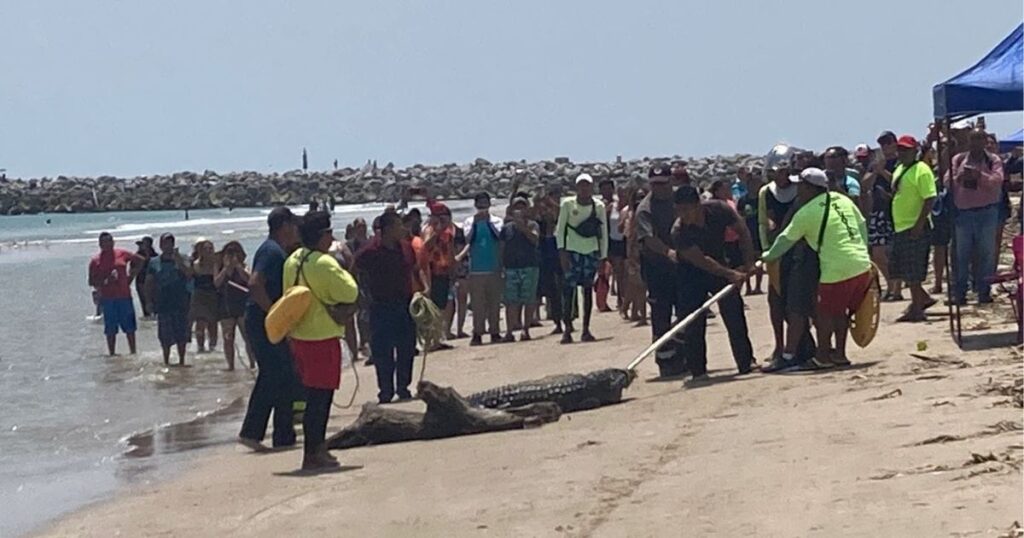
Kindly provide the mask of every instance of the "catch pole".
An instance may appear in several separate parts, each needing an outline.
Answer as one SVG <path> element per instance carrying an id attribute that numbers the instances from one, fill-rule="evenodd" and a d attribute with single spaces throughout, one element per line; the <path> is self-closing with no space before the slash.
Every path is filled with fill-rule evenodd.
<path id="1" fill-rule="evenodd" d="M 733 283 L 724 287 L 703 303 L 701 307 L 687 316 L 659 338 L 652 343 L 635 357 L 631 363 L 627 366 L 627 370 L 633 371 L 651 354 L 685 328 L 704 314 L 715 304 L 738 287 L 741 283 Z M 755 265 L 755 269 L 762 269 L 762 264 L 759 260 Z"/>

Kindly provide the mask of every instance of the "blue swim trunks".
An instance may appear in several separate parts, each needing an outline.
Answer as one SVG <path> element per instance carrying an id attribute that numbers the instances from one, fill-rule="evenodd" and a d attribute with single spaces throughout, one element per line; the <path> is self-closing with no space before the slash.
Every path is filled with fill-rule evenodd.
<path id="1" fill-rule="evenodd" d="M 136 332 L 137 328 L 135 313 L 132 298 L 117 298 L 115 299 L 101 299 L 101 304 L 104 321 L 104 333 L 107 335 L 113 335 L 117 334 L 119 330 L 127 334 Z"/>
<path id="2" fill-rule="evenodd" d="M 506 304 L 535 304 L 537 301 L 537 289 L 539 277 L 539 267 L 529 267 L 525 268 L 505 268 L 505 283 L 504 300 Z"/>
<path id="3" fill-rule="evenodd" d="M 570 252 L 571 266 L 565 277 L 565 285 L 571 288 L 582 286 L 586 287 L 593 286 L 595 279 L 599 260 L 597 252 L 586 254 L 582 254 L 574 252 Z"/>

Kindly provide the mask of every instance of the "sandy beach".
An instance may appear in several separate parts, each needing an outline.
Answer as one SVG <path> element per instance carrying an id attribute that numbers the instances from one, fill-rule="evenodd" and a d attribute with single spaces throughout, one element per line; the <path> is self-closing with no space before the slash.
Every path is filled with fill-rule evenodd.
<path id="1" fill-rule="evenodd" d="M 216 450 L 175 480 L 123 492 L 112 500 L 68 516 L 37 535 L 51 537 L 118 536 L 582 536 L 1001 536 L 1022 516 L 1021 350 L 1013 345 L 1005 305 L 963 318 L 972 348 L 1001 344 L 986 350 L 958 352 L 947 332 L 947 318 L 935 315 L 928 324 L 894 325 L 901 304 L 885 304 L 878 337 L 868 349 L 852 349 L 853 368 L 841 371 L 736 377 L 721 321 L 709 325 L 711 385 L 684 389 L 680 381 L 653 382 L 657 367 L 648 360 L 622 404 L 567 416 L 543 428 L 333 452 L 344 464 L 360 467 L 336 474 L 298 477 L 299 450 L 258 456 L 232 446 Z M 599 343 L 560 346 L 551 335 L 526 343 L 468 348 L 462 340 L 456 350 L 429 356 L 426 378 L 464 393 L 512 381 L 624 365 L 649 339 L 649 328 L 628 326 L 611 313 L 597 316 L 594 327 Z M 770 353 L 771 340 L 764 297 L 748 299 L 752 340 L 759 358 Z M 361 366 L 358 403 L 374 397 L 372 369 Z M 335 411 L 329 429 L 336 432 L 358 415 L 357 408 Z M 348 369 L 337 401 L 347 401 L 354 384 Z M 912 357 L 920 340 L 928 343 L 920 358 Z"/>

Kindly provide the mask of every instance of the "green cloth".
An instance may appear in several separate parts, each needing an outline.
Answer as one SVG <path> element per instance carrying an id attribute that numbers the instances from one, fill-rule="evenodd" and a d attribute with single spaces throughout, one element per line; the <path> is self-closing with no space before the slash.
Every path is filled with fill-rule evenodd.
<path id="1" fill-rule="evenodd" d="M 306 313 L 288 335 L 296 340 L 315 341 L 344 336 L 344 328 L 335 323 L 328 313 L 322 301 L 328 304 L 355 303 L 358 297 L 358 290 L 356 282 L 352 275 L 342 268 L 332 255 L 313 250 L 302 266 L 302 276 L 297 283 L 309 287 L 314 295 L 314 299 Z M 300 248 L 291 254 L 285 261 L 283 274 L 284 290 L 286 291 L 295 285 L 298 267 L 301 260 L 310 250 L 306 248 Z"/>
<path id="2" fill-rule="evenodd" d="M 596 213 L 593 205 L 580 205 L 575 195 L 562 199 L 555 232 L 557 248 L 581 254 L 589 254 L 597 252 L 599 260 L 607 257 L 608 245 L 608 232 L 607 217 L 604 202 L 592 196 L 592 204 L 596 204 Z M 602 224 L 602 232 L 599 237 L 582 237 L 571 228 L 577 227 L 590 216 L 594 213 Z"/>
<path id="3" fill-rule="evenodd" d="M 892 201 L 892 211 L 894 226 L 894 231 L 898 233 L 913 228 L 917 222 L 926 200 L 936 197 L 937 193 L 935 178 L 930 166 L 925 163 L 917 161 L 904 174 L 904 166 L 901 162 L 893 173 L 894 182 L 898 178 Z"/>
<path id="4" fill-rule="evenodd" d="M 845 195 L 833 192 L 828 194 L 831 205 L 823 237 L 823 246 L 817 243 L 824 215 L 826 194 L 822 194 L 803 205 L 794 215 L 791 221 L 763 256 L 764 261 L 773 261 L 780 258 L 801 239 L 805 240 L 811 248 L 818 253 L 821 270 L 820 283 L 836 283 L 855 277 L 869 270 L 871 265 L 869 253 L 866 222 L 856 204 Z"/>

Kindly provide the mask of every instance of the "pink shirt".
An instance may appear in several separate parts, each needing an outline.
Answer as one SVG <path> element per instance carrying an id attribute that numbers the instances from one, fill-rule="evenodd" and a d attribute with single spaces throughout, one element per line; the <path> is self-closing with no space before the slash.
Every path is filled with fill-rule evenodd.
<path id="1" fill-rule="evenodd" d="M 969 161 L 969 151 L 955 155 L 952 162 L 953 177 L 954 181 L 950 182 L 948 172 L 945 177 L 946 186 L 951 187 L 955 205 L 959 209 L 974 209 L 984 207 L 998 203 L 1002 193 L 1002 184 L 1004 180 L 1003 169 L 1003 164 L 1000 157 L 991 153 L 987 153 L 988 163 L 983 158 L 979 161 Z M 963 182 L 967 177 L 966 166 L 969 164 L 979 171 L 977 189 L 966 188 Z"/>

